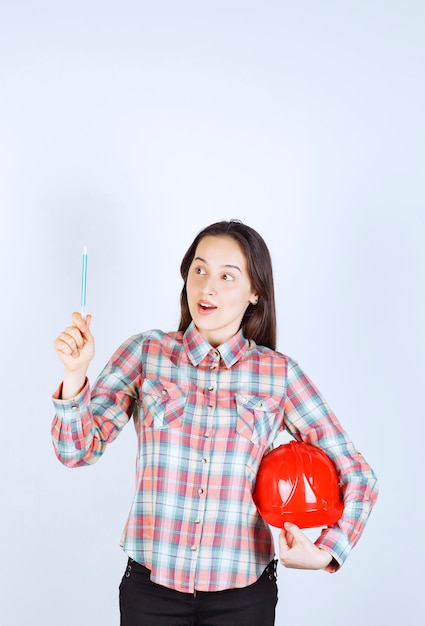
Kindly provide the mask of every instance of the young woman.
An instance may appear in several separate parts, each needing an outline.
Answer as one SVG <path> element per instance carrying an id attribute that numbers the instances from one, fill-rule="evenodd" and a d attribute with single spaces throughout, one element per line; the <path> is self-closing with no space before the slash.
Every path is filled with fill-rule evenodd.
<path id="1" fill-rule="evenodd" d="M 90 330 L 91 317 L 73 313 L 72 324 L 55 340 L 55 348 L 64 366 L 64 379 L 54 396 L 56 414 L 52 428 L 54 446 L 59 460 L 74 468 L 96 462 L 132 416 L 137 434 L 138 447 L 135 495 L 121 542 L 129 560 L 120 587 L 121 626 L 177 626 L 274 625 L 277 594 L 273 539 L 269 527 L 259 515 L 251 497 L 260 460 L 284 428 L 297 438 L 324 449 L 336 465 L 345 502 L 343 516 L 333 527 L 325 528 L 314 543 L 294 524 L 286 524 L 279 538 L 280 560 L 285 567 L 337 571 L 360 536 L 378 493 L 373 471 L 356 449 L 312 382 L 294 360 L 276 351 L 276 327 L 272 267 L 268 249 L 258 232 L 238 221 L 214 223 L 199 233 L 182 260 L 181 322 L 177 332 L 148 331 L 130 338 L 114 354 L 91 389 L 85 374 L 94 355 L 94 340 Z"/>

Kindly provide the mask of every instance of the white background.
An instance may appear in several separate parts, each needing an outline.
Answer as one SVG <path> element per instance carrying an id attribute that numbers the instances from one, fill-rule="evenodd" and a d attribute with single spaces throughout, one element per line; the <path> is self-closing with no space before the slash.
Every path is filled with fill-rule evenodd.
<path id="1" fill-rule="evenodd" d="M 61 367 L 52 349 L 53 340 L 79 306 L 81 255 L 84 244 L 89 248 L 88 308 L 92 315 L 98 351 L 90 373 L 93 379 L 115 348 L 131 334 L 154 327 L 174 330 L 179 319 L 180 260 L 197 231 L 211 222 L 236 217 L 257 229 L 265 238 L 273 256 L 278 305 L 279 349 L 297 359 L 321 390 L 358 447 L 379 475 L 381 494 L 362 539 L 338 574 L 279 569 L 278 624 L 342 626 L 419 625 L 423 617 L 424 509 L 424 320 L 425 6 L 422 0 L 176 1 L 98 0 L 2 2 L 0 10 L 0 104 L 1 438 L 1 539 L 0 622 L 6 626 L 118 624 L 117 588 L 126 562 L 118 542 L 132 499 L 135 439 L 131 423 L 95 467 L 67 470 L 55 458 L 50 440 L 51 394 L 61 379 Z"/>

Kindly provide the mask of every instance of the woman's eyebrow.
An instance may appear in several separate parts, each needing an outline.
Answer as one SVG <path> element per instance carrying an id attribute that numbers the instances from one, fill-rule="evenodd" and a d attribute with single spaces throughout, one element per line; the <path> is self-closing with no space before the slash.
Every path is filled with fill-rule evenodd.
<path id="1" fill-rule="evenodd" d="M 220 266 L 220 267 L 225 268 L 233 268 L 237 270 L 242 274 L 242 270 L 236 265 L 230 264 L 225 264 Z M 204 259 L 201 257 L 197 257 L 193 260 L 195 261 L 199 261 L 207 265 L 209 265 L 208 261 Z"/>

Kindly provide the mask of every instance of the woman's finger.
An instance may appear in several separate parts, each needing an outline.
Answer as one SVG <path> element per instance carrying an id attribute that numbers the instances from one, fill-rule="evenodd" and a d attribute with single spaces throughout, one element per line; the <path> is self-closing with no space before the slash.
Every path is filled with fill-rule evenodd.
<path id="1" fill-rule="evenodd" d="M 86 321 L 79 312 L 73 312 L 71 317 L 72 323 L 72 325 L 79 329 L 81 333 L 85 333 L 86 332 L 86 328 L 87 326 Z"/>
<path id="2" fill-rule="evenodd" d="M 68 355 L 72 353 L 72 349 L 66 341 L 64 341 L 60 336 L 54 340 L 54 347 L 57 352 Z"/>
<path id="3" fill-rule="evenodd" d="M 79 329 L 75 327 L 69 327 L 65 329 L 65 330 L 62 334 L 65 338 L 69 337 L 71 342 L 72 341 L 75 343 L 76 347 L 81 348 L 84 344 L 84 338 Z"/>
<path id="4" fill-rule="evenodd" d="M 80 334 L 77 335 L 73 333 L 68 329 L 60 334 L 57 340 L 59 341 L 58 345 L 62 347 L 62 353 L 63 351 L 63 345 L 65 344 L 69 349 L 72 353 L 81 349 L 84 345 L 84 341 Z"/>
<path id="5" fill-rule="evenodd" d="M 75 357 L 79 356 L 80 352 L 79 348 L 76 345 L 71 338 L 65 339 L 60 336 L 54 341 L 54 347 L 58 355 L 70 356 Z"/>

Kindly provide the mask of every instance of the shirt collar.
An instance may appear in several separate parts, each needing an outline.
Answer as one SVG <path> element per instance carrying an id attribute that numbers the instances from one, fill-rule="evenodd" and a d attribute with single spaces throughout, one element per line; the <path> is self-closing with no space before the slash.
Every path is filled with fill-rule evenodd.
<path id="1" fill-rule="evenodd" d="M 244 336 L 241 330 L 229 340 L 214 349 L 202 336 L 192 321 L 184 334 L 183 340 L 183 344 L 191 362 L 195 366 L 199 365 L 210 352 L 219 353 L 224 362 L 225 366 L 229 368 L 235 364 L 243 355 L 249 347 L 250 343 Z"/>

